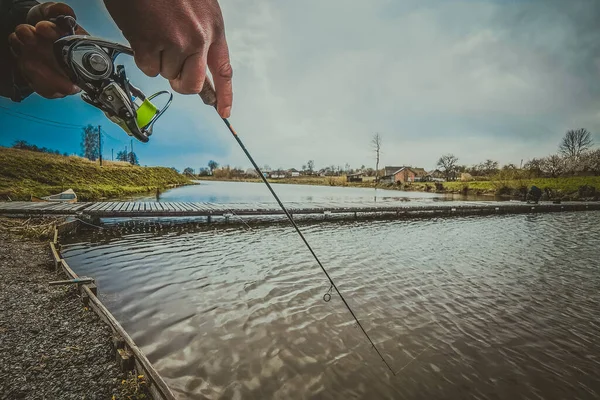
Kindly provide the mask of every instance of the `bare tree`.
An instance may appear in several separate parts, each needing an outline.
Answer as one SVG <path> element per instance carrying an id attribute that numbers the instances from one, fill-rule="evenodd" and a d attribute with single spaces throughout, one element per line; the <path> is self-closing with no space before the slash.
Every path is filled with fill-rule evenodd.
<path id="1" fill-rule="evenodd" d="M 542 171 L 547 174 L 554 178 L 560 176 L 565 170 L 565 159 L 558 155 L 552 155 L 547 157 L 542 160 Z"/>
<path id="2" fill-rule="evenodd" d="M 441 169 L 442 169 L 447 180 L 450 180 L 454 176 L 457 162 L 458 162 L 458 158 L 452 154 L 448 154 L 441 156 L 436 165 Z"/>
<path id="3" fill-rule="evenodd" d="M 314 170 L 314 160 L 309 160 L 307 163 L 307 167 L 310 174 L 312 175 L 312 174 Z"/>
<path id="4" fill-rule="evenodd" d="M 378 180 L 379 165 L 380 159 L 380 155 L 382 143 L 382 139 L 380 134 L 376 133 L 373 137 L 371 141 L 371 143 L 376 154 L 376 161 L 375 178 L 376 183 Z"/>
<path id="5" fill-rule="evenodd" d="M 577 157 L 590 148 L 593 144 L 590 132 L 583 128 L 576 130 L 568 130 L 562 140 L 559 146 L 559 150 L 564 156 L 571 157 Z"/>
<path id="6" fill-rule="evenodd" d="M 544 159 L 534 158 L 533 159 L 526 162 L 523 167 L 532 177 L 538 177 L 542 175 L 543 166 L 544 162 Z"/>
<path id="7" fill-rule="evenodd" d="M 591 151 L 588 151 L 582 154 L 580 162 L 582 167 L 581 169 L 584 171 L 590 172 L 597 176 L 600 175 L 600 149 L 596 149 Z"/>

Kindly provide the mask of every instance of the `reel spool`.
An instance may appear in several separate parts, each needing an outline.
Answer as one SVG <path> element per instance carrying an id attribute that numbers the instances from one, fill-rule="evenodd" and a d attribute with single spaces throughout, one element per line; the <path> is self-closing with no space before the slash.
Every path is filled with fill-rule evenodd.
<path id="1" fill-rule="evenodd" d="M 142 91 L 130 83 L 126 76 L 125 69 L 122 65 L 115 66 L 115 59 L 121 54 L 133 56 L 133 51 L 129 47 L 94 37 L 78 35 L 70 35 L 59 39 L 54 44 L 55 56 L 72 81 L 83 90 L 81 96 L 84 101 L 102 110 L 109 119 L 118 125 L 129 135 L 144 143 L 148 141 L 152 133 L 154 125 L 171 104 L 174 95 L 168 91 L 161 91 L 146 97 Z M 151 100 L 162 95 L 168 95 L 168 99 L 162 108 L 158 108 Z"/>

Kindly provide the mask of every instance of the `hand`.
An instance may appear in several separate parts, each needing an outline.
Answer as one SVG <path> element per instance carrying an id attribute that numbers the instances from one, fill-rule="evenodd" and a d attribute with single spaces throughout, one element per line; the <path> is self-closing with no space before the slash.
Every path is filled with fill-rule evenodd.
<path id="1" fill-rule="evenodd" d="M 12 52 L 16 59 L 22 75 L 34 91 L 46 98 L 54 99 L 77 93 L 81 90 L 73 84 L 56 61 L 53 51 L 53 42 L 68 33 L 62 30 L 48 19 L 63 15 L 69 15 L 75 17 L 73 10 L 65 4 L 59 3 L 44 3 L 32 8 L 28 14 L 27 19 L 28 23 L 17 26 L 14 33 L 9 36 L 9 42 Z M 76 34 L 88 34 L 83 28 L 78 28 Z"/>
<path id="2" fill-rule="evenodd" d="M 147 76 L 155 76 L 159 74 L 168 79 L 174 91 L 184 94 L 198 94 L 202 89 L 206 76 L 206 68 L 209 68 L 213 78 L 217 97 L 217 110 L 223 118 L 229 118 L 232 104 L 232 71 L 221 12 L 217 0 L 104 0 L 107 8 L 112 17 L 133 49 L 136 64 Z"/>

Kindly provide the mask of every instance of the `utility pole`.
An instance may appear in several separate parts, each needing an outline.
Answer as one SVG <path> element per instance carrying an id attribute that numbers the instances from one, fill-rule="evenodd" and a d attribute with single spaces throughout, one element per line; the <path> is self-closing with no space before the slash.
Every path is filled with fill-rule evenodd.
<path id="1" fill-rule="evenodd" d="M 131 138 L 131 146 L 130 144 L 131 151 L 130 158 L 130 162 L 133 166 L 134 162 L 133 164 L 134 157 L 133 150 L 133 141 Z"/>
<path id="2" fill-rule="evenodd" d="M 111 149 L 111 161 L 114 161 L 114 149 Z"/>
<path id="3" fill-rule="evenodd" d="M 101 127 L 102 126 L 98 125 L 98 131 L 99 149 L 99 161 L 101 167 L 102 165 L 102 149 L 101 132 Z"/>

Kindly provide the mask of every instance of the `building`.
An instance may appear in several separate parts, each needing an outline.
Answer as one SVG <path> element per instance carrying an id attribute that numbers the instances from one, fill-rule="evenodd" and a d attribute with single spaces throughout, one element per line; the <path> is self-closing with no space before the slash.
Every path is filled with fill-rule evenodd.
<path id="1" fill-rule="evenodd" d="M 441 182 L 445 181 L 445 177 L 444 173 L 437 169 L 432 171 L 431 171 L 425 176 L 423 180 L 425 181 L 434 182 Z"/>
<path id="2" fill-rule="evenodd" d="M 298 177 L 300 176 L 300 172 L 294 168 L 292 168 L 287 171 L 287 174 L 292 177 Z"/>
<path id="3" fill-rule="evenodd" d="M 395 173 L 403 168 L 405 168 L 405 166 L 400 166 L 396 167 L 392 166 L 387 166 L 384 168 L 384 172 L 383 176 L 385 177 L 389 177 L 394 175 Z"/>
<path id="4" fill-rule="evenodd" d="M 405 183 L 416 182 L 425 180 L 427 173 L 424 168 L 410 167 L 405 166 L 403 167 L 384 167 L 385 174 L 380 180 L 381 182 L 388 183 Z"/>
<path id="5" fill-rule="evenodd" d="M 360 173 L 350 174 L 346 175 L 346 181 L 349 182 L 361 182 L 363 181 L 364 173 L 362 172 L 358 172 Z"/>

